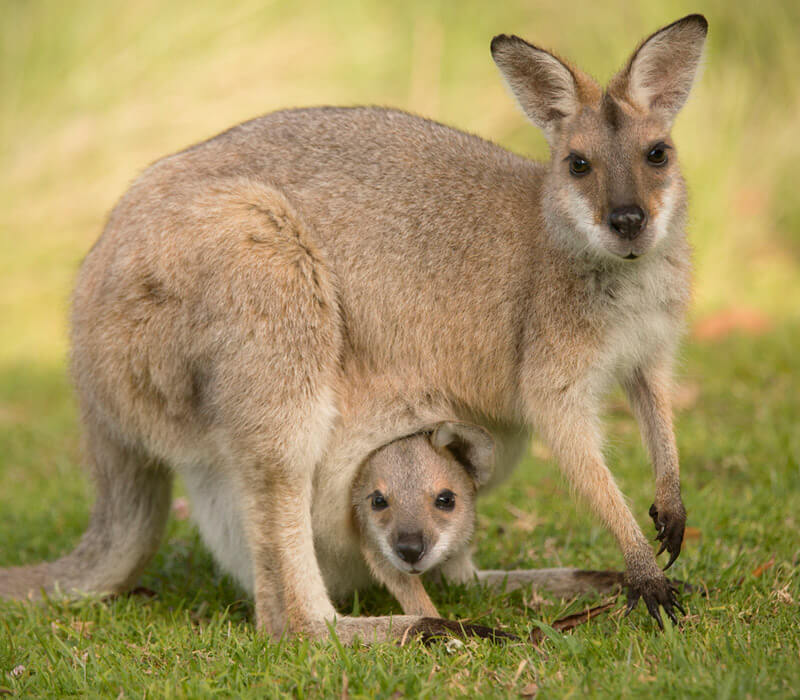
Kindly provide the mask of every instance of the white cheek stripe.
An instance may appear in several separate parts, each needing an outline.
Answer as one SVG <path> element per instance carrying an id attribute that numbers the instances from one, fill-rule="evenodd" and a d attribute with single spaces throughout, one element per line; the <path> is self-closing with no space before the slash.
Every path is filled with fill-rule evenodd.
<path id="1" fill-rule="evenodd" d="M 377 541 L 380 550 L 384 557 L 397 568 L 402 571 L 406 565 L 396 554 L 388 542 L 388 538 L 385 532 L 371 525 L 370 526 L 374 534 L 373 541 Z"/>
<path id="2" fill-rule="evenodd" d="M 675 205 L 675 192 L 674 188 L 669 188 L 664 194 L 658 214 L 652 221 L 654 241 L 654 245 L 658 243 L 667 235 L 670 226 Z"/>
<path id="3" fill-rule="evenodd" d="M 450 549 L 452 536 L 450 531 L 442 533 L 426 558 L 425 567 L 425 571 L 437 565 L 445 558 L 451 554 Z"/>
<path id="4" fill-rule="evenodd" d="M 599 247 L 603 247 L 603 227 L 595 223 L 593 213 L 590 205 L 584 197 L 578 192 L 574 188 L 570 188 L 568 195 L 568 212 L 573 224 L 587 239 L 587 244 Z"/>
<path id="5" fill-rule="evenodd" d="M 576 229 L 584 235 L 588 246 L 605 249 L 604 240 L 609 235 L 604 226 L 594 222 L 594 216 L 589 202 L 578 192 L 574 189 L 570 189 L 568 193 L 568 215 Z M 676 192 L 674 187 L 665 191 L 658 214 L 651 222 L 653 233 L 653 245 L 657 244 L 667 236 L 672 222 L 676 200 Z"/>

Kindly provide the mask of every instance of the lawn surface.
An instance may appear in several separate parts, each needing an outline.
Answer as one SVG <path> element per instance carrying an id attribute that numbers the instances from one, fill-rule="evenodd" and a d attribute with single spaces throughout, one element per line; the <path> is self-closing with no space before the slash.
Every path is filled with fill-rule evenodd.
<path id="1" fill-rule="evenodd" d="M 463 695 L 565 697 L 791 697 L 800 694 L 800 429 L 800 207 L 795 170 L 800 152 L 800 86 L 794 68 L 800 64 L 800 6 L 790 2 L 669 2 L 611 11 L 580 1 L 566 14 L 561 3 L 312 3 L 120 3 L 34 1 L 0 5 L 0 566 L 50 559 L 73 546 L 85 526 L 91 495 L 81 473 L 80 432 L 66 369 L 68 302 L 72 279 L 115 199 L 148 162 L 258 113 L 295 105 L 377 103 L 409 109 L 480 134 L 533 157 L 547 157 L 544 142 L 516 111 L 488 57 L 488 39 L 497 32 L 514 32 L 559 51 L 604 80 L 647 32 L 688 12 L 704 11 L 712 24 L 706 71 L 674 132 L 690 189 L 697 283 L 690 328 L 679 369 L 677 427 L 689 527 L 683 553 L 671 571 L 703 591 L 683 596 L 688 613 L 680 627 L 659 634 L 641 605 L 627 620 L 617 610 L 566 635 L 549 633 L 543 644 L 470 642 L 343 649 L 335 643 L 267 642 L 253 632 L 251 603 L 213 565 L 189 521 L 172 518 L 165 543 L 139 583 L 152 594 L 66 604 L 0 603 L 0 697 L 162 697 L 231 696 L 367 697 Z M 475 546 L 478 565 L 493 568 L 560 566 L 619 568 L 622 560 L 610 536 L 575 505 L 543 446 L 536 444 L 510 480 L 481 500 Z M 529 591 L 500 595 L 474 588 L 429 586 L 442 614 L 499 626 L 521 635 L 599 600 L 543 601 Z M 653 479 L 634 422 L 617 393 L 608 398 L 609 461 L 647 534 Z M 341 609 L 362 614 L 400 612 L 387 593 L 373 589 Z"/>

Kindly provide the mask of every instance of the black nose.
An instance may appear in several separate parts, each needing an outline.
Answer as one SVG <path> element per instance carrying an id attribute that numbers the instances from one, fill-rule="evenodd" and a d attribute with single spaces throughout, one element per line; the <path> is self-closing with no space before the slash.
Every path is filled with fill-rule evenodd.
<path id="1" fill-rule="evenodd" d="M 409 533 L 405 532 L 400 534 L 395 545 L 395 550 L 400 558 L 404 561 L 410 564 L 414 564 L 422 557 L 425 548 L 421 532 Z"/>
<path id="2" fill-rule="evenodd" d="M 616 208 L 609 214 L 609 225 L 615 232 L 623 238 L 629 240 L 633 240 L 644 228 L 646 221 L 646 217 L 645 213 L 639 206 L 633 205 L 628 205 Z"/>

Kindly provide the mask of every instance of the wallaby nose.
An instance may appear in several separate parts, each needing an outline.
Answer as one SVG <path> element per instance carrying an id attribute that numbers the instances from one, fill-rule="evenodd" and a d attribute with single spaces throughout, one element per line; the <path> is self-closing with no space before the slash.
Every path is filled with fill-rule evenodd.
<path id="1" fill-rule="evenodd" d="M 404 561 L 410 564 L 414 564 L 422 557 L 425 548 L 421 532 L 405 532 L 400 534 L 395 545 L 395 550 L 400 558 Z"/>
<path id="2" fill-rule="evenodd" d="M 644 228 L 646 221 L 646 214 L 638 205 L 628 205 L 615 208 L 609 215 L 609 224 L 612 229 L 624 239 L 631 240 L 635 238 Z"/>

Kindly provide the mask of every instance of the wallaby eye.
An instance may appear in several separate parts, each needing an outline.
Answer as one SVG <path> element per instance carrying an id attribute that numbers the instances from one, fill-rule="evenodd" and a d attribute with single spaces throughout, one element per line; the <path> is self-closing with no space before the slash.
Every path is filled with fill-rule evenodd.
<path id="1" fill-rule="evenodd" d="M 370 495 L 372 509 L 376 511 L 380 511 L 386 509 L 389 505 L 387 500 L 383 494 L 379 491 L 375 491 Z"/>
<path id="2" fill-rule="evenodd" d="M 435 500 L 435 507 L 441 510 L 448 511 L 454 510 L 455 505 L 455 494 L 449 490 L 445 490 L 438 494 Z"/>
<path id="3" fill-rule="evenodd" d="M 650 164 L 657 167 L 665 165 L 668 161 L 667 149 L 670 147 L 663 143 L 659 143 L 651 148 L 647 155 L 647 159 Z"/>
<path id="4" fill-rule="evenodd" d="M 570 153 L 567 159 L 569 162 L 569 170 L 572 175 L 578 177 L 588 174 L 590 172 L 591 168 L 589 161 L 575 153 Z"/>

